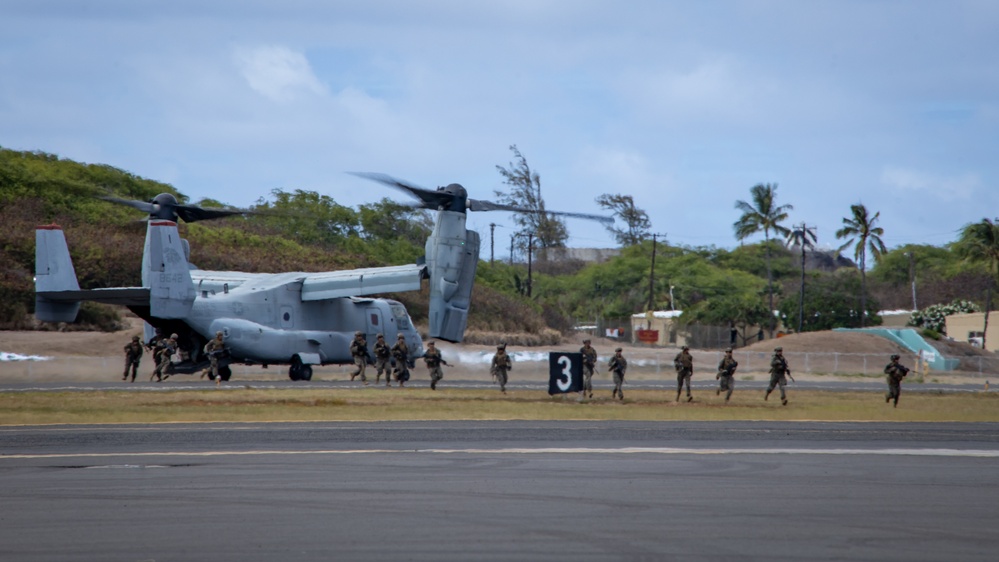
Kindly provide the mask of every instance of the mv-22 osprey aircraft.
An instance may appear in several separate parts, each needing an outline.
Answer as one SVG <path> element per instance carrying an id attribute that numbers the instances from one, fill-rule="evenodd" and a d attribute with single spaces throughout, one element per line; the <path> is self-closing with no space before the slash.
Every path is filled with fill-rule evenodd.
<path id="1" fill-rule="evenodd" d="M 404 306 L 397 301 L 369 295 L 419 290 L 423 279 L 429 279 L 429 337 L 452 342 L 463 341 L 480 244 L 478 233 L 465 228 L 467 211 L 535 212 L 531 210 L 468 198 L 466 191 L 459 183 L 429 191 L 381 174 L 355 174 L 402 190 L 419 201 L 416 207 L 438 211 L 434 228 L 426 243 L 424 260 L 417 264 L 326 272 L 251 273 L 201 270 L 190 265 L 189 244 L 179 236 L 177 221 L 191 222 L 247 213 L 241 210 L 204 208 L 179 203 L 173 195 L 164 192 L 148 202 L 106 198 L 149 213 L 142 265 L 142 286 L 80 290 L 63 230 L 54 224 L 36 229 L 36 318 L 49 322 L 73 322 L 83 300 L 126 306 L 146 322 L 146 341 L 156 328 L 164 335 L 176 333 L 185 361 L 174 365 L 173 373 L 193 373 L 204 369 L 209 363 L 203 352 L 204 343 L 222 331 L 228 356 L 220 360 L 219 377 L 229 381 L 232 364 L 289 365 L 290 380 L 311 380 L 313 365 L 353 363 L 348 349 L 356 331 L 364 332 L 371 342 L 379 332 L 391 343 L 402 333 L 414 359 L 423 355 L 423 343 Z M 607 222 L 614 219 L 595 215 L 546 211 L 545 213 Z"/>

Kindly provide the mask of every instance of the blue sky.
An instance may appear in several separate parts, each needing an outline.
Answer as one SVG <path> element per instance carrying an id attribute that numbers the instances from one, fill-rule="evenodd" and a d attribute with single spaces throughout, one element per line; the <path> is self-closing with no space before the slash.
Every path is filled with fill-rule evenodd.
<path id="1" fill-rule="evenodd" d="M 351 206 L 398 194 L 346 171 L 382 172 L 427 187 L 461 182 L 475 199 L 494 199 L 494 189 L 505 189 L 495 167 L 512 161 L 509 145 L 516 144 L 540 177 L 548 209 L 598 213 L 594 199 L 604 193 L 630 194 L 672 244 L 734 246 L 735 205 L 757 183 L 778 183 L 778 203 L 794 205 L 789 222 L 817 226 L 820 246 L 839 246 L 834 234 L 854 202 L 878 213 L 889 248 L 907 243 L 946 244 L 967 223 L 999 215 L 999 3 L 989 1 L 767 0 L 682 2 L 577 0 L 411 1 L 100 1 L 6 0 L 0 11 L 0 147 L 54 153 L 73 160 L 107 164 L 171 184 L 194 200 L 207 196 L 232 205 L 250 205 L 276 188 L 315 190 Z M 598 223 L 569 220 L 570 246 L 614 246 L 612 239 Z M 489 222 L 498 222 L 497 247 L 514 231 L 509 215 L 471 212 L 469 223 L 487 237 Z"/>

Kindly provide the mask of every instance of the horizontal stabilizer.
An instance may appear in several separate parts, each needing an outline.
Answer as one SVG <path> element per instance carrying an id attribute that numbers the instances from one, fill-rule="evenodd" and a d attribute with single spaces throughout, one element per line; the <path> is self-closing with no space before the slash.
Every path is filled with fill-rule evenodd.
<path id="1" fill-rule="evenodd" d="M 148 306 L 150 292 L 148 288 L 138 287 L 128 288 L 103 288 L 87 290 L 40 292 L 36 295 L 54 303 L 69 303 L 83 301 L 89 301 L 122 306 Z"/>

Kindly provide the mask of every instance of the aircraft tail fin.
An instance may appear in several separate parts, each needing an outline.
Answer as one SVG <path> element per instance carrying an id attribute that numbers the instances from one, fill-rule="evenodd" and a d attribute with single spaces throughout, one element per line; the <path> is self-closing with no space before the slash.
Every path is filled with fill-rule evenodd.
<path id="1" fill-rule="evenodd" d="M 59 225 L 40 226 L 36 230 L 36 257 L 35 284 L 36 294 L 35 315 L 38 320 L 48 322 L 71 322 L 75 320 L 80 306 L 79 302 L 61 302 L 49 299 L 38 293 L 57 293 L 67 291 L 79 291 L 79 286 L 64 233 Z"/>
<path id="2" fill-rule="evenodd" d="M 465 214 L 443 210 L 438 212 L 437 224 L 426 245 L 426 259 L 430 281 L 429 332 L 430 337 L 452 342 L 462 342 L 467 324 L 470 300 L 478 261 L 480 240 L 477 232 L 465 230 Z"/>
<path id="3" fill-rule="evenodd" d="M 191 275 L 184 243 L 180 236 L 175 222 L 166 220 L 150 220 L 147 227 L 147 233 L 143 257 L 142 281 L 144 286 L 149 288 L 150 315 L 159 318 L 185 318 L 190 312 L 197 294 Z"/>

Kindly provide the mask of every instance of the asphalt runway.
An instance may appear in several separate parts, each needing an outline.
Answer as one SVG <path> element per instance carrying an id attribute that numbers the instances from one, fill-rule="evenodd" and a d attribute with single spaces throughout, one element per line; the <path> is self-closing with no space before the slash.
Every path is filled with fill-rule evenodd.
<path id="1" fill-rule="evenodd" d="M 257 423 L 0 427 L 0 560 L 760 560 L 994 560 L 999 541 L 995 510 L 999 502 L 999 424 L 702 422 L 519 422 Z"/>

